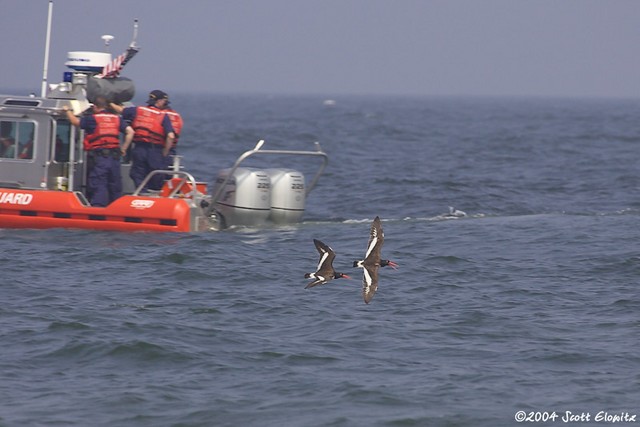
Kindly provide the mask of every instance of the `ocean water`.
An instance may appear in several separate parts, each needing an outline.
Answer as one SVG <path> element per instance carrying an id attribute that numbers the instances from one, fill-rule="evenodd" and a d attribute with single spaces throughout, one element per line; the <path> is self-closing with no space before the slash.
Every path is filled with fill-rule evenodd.
<path id="1" fill-rule="evenodd" d="M 201 180 L 212 181 L 219 169 L 231 166 L 237 156 L 265 138 L 268 148 L 311 149 L 317 140 L 330 157 L 329 166 L 307 201 L 304 223 L 286 227 L 236 228 L 220 232 L 189 234 L 113 233 L 71 230 L 0 230 L 0 344 L 0 426 L 508 426 L 522 424 L 603 425 L 640 417 L 640 188 L 639 101 L 631 100 L 500 98 L 335 97 L 329 106 L 322 97 L 175 95 L 172 100 L 186 121 L 181 147 L 185 167 Z M 382 218 L 386 239 L 382 255 L 399 263 L 399 270 L 382 269 L 379 291 L 368 306 L 361 298 L 361 272 L 350 265 L 364 254 L 370 223 L 377 214 Z M 318 264 L 313 238 L 323 240 L 338 252 L 334 267 L 354 277 L 307 290 L 304 275 Z M 313 160 L 269 158 L 254 165 L 293 167 L 311 177 L 318 165 Z M 450 205 L 468 214 L 461 219 L 446 218 Z"/>

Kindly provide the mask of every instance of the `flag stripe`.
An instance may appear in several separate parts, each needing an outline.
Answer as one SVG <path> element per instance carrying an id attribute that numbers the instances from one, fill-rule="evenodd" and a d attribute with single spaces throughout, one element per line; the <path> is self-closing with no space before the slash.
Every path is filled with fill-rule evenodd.
<path id="1" fill-rule="evenodd" d="M 120 72 L 126 63 L 137 53 L 138 49 L 130 47 L 126 52 L 118 56 L 105 66 L 100 74 L 96 75 L 97 78 L 114 78 L 119 76 Z"/>

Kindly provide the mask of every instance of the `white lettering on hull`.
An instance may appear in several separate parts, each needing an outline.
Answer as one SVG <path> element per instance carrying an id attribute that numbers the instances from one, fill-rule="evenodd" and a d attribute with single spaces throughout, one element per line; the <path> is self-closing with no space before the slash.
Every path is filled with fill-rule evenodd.
<path id="1" fill-rule="evenodd" d="M 130 206 L 133 208 L 138 209 L 146 209 L 151 208 L 154 204 L 155 202 L 151 200 L 146 200 L 136 199 L 132 201 L 131 202 Z"/>
<path id="2" fill-rule="evenodd" d="M 33 194 L 24 193 L 0 192 L 0 204 L 25 205 L 30 204 L 33 199 Z"/>

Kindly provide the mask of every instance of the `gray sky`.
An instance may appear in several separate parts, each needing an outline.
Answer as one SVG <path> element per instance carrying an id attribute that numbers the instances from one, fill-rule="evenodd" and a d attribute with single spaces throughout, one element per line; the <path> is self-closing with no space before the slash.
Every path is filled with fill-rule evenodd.
<path id="1" fill-rule="evenodd" d="M 139 19 L 139 53 L 125 68 L 123 75 L 133 79 L 139 88 L 161 88 L 170 93 L 179 91 L 320 94 L 502 95 L 640 97 L 640 1 L 632 0 L 107 0 L 54 0 L 53 28 L 48 81 L 60 82 L 67 51 L 104 51 L 101 34 L 114 34 L 111 51 L 115 55 L 125 50 L 131 38 L 133 19 Z M 0 0 L 0 63 L 1 89 L 26 88 L 39 92 L 42 74 L 48 0 Z"/>

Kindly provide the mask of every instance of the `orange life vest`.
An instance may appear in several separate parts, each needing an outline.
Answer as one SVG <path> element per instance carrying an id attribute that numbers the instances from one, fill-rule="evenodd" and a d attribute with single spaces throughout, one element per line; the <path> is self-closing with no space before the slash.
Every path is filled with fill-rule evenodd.
<path id="1" fill-rule="evenodd" d="M 164 112 L 158 109 L 144 106 L 139 106 L 136 110 L 136 115 L 131 125 L 135 133 L 133 138 L 134 142 L 143 142 L 157 144 L 165 146 L 165 132 L 162 124 L 165 114 Z"/>
<path id="2" fill-rule="evenodd" d="M 33 140 L 31 139 L 25 145 L 22 150 L 18 157 L 21 159 L 32 159 L 33 157 Z"/>
<path id="3" fill-rule="evenodd" d="M 183 125 L 183 120 L 180 114 L 173 110 L 167 109 L 165 111 L 168 116 L 169 117 L 173 127 L 175 135 L 174 146 L 178 143 L 178 141 Z"/>
<path id="4" fill-rule="evenodd" d="M 83 143 L 84 149 L 86 150 L 118 148 L 120 144 L 119 133 L 120 135 L 120 118 L 118 115 L 102 112 L 101 113 L 97 113 L 93 116 L 96 122 L 96 127 L 93 133 L 89 134 L 85 132 L 85 137 Z"/>

